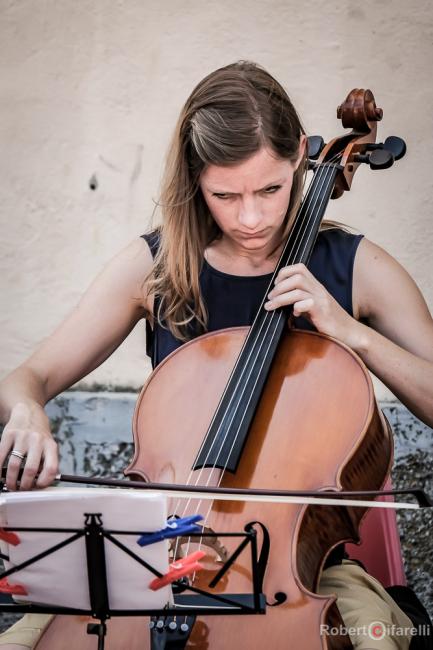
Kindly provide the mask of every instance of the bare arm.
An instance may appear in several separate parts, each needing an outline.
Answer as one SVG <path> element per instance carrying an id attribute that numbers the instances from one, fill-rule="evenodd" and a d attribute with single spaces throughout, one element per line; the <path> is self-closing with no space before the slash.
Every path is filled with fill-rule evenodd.
<path id="1" fill-rule="evenodd" d="M 354 303 L 358 309 L 360 318 L 365 319 L 369 327 L 359 322 L 351 345 L 368 366 L 413 413 L 427 424 L 433 428 L 433 320 L 425 301 L 415 282 L 400 264 L 382 249 L 365 238 L 360 244 L 355 260 L 354 275 Z"/>
<path id="2" fill-rule="evenodd" d="M 142 239 L 136 239 L 111 260 L 93 282 L 78 304 L 60 325 L 24 363 L 6 377 L 0 384 L 0 419 L 6 423 L 0 444 L 0 467 L 12 448 L 28 456 L 22 482 L 22 489 L 30 488 L 42 460 L 43 468 L 37 484 L 43 486 L 50 483 L 57 472 L 57 447 L 50 433 L 48 419 L 43 408 L 49 400 L 85 376 L 107 359 L 122 342 L 141 318 L 145 317 L 148 307 L 144 300 L 143 281 L 151 270 L 153 262 L 147 243 Z M 9 460 L 7 482 L 8 489 L 15 489 L 20 459 L 13 456 Z"/>

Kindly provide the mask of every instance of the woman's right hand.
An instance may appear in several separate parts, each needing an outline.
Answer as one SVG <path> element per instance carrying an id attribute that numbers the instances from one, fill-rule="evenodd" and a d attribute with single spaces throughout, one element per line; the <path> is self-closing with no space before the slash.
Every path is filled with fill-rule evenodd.
<path id="1" fill-rule="evenodd" d="M 43 408 L 38 404 L 19 403 L 14 406 L 9 420 L 5 426 L 0 440 L 0 467 L 3 467 L 6 458 L 9 453 L 6 478 L 6 485 L 9 490 L 16 490 L 19 471 L 23 464 L 23 472 L 20 482 L 20 490 L 28 490 L 34 487 L 43 488 L 51 484 L 58 473 L 58 458 L 57 445 L 52 436 L 48 418 Z M 13 451 L 23 455 L 24 459 L 9 452 Z"/>

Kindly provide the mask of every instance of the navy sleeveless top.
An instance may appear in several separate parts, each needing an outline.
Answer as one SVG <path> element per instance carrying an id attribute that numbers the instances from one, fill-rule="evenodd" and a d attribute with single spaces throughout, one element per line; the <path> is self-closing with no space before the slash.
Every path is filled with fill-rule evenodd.
<path id="1" fill-rule="evenodd" d="M 210 266 L 204 259 L 199 281 L 201 293 L 208 312 L 208 332 L 230 327 L 251 325 L 271 280 L 272 274 L 253 276 L 240 276 L 224 273 Z M 308 268 L 318 280 L 348 313 L 352 316 L 352 281 L 354 260 L 357 248 L 363 235 L 355 235 L 337 228 L 320 231 Z M 170 352 L 181 346 L 183 342 L 175 338 L 168 329 L 161 326 L 155 318 L 153 330 L 147 324 L 147 353 L 151 358 L 154 369 Z M 159 243 L 158 230 L 141 236 L 147 241 L 154 257 L 158 249 Z M 294 319 L 294 326 L 300 329 L 315 330 L 314 326 L 302 317 Z M 191 339 L 196 337 L 193 326 Z M 154 314 L 158 304 L 156 296 Z"/>

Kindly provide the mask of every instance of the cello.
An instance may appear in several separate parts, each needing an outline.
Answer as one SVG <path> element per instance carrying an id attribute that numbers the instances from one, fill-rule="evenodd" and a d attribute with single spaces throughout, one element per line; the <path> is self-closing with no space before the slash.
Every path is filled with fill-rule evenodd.
<path id="1" fill-rule="evenodd" d="M 392 436 L 388 425 L 377 407 L 367 368 L 349 348 L 325 335 L 314 332 L 297 331 L 287 326 L 290 314 L 286 309 L 265 312 L 262 304 L 251 328 L 234 328 L 202 335 L 176 350 L 158 366 L 140 393 L 134 417 L 135 456 L 125 475 L 154 483 L 177 483 L 208 486 L 326 491 L 380 489 L 389 473 L 392 454 Z M 215 542 L 211 532 L 238 530 L 257 522 L 265 560 L 261 585 L 267 600 L 267 615 L 249 617 L 240 642 L 238 617 L 197 615 L 181 647 L 219 650 L 232 647 L 259 648 L 270 642 L 277 648 L 302 647 L 311 649 L 352 647 L 348 636 L 328 637 L 320 636 L 320 624 L 341 622 L 334 598 L 315 593 L 328 552 L 343 542 L 359 540 L 358 527 L 367 509 L 341 507 L 325 508 L 320 505 L 267 504 L 260 507 L 251 502 L 214 501 L 210 507 L 190 498 L 186 505 L 174 499 L 168 511 L 183 516 L 202 508 L 207 512 L 199 546 L 207 552 L 206 568 L 194 577 L 194 586 L 205 587 L 219 570 L 222 559 L 232 554 L 234 547 L 228 538 Z M 368 162 L 373 169 L 386 168 L 403 153 L 397 139 L 376 145 L 377 122 L 382 116 L 370 91 L 354 90 L 338 110 L 343 126 L 352 129 L 351 133 L 335 139 L 322 148 L 320 141 L 312 141 L 318 151 L 310 151 L 314 172 L 312 183 L 297 215 L 272 280 L 283 266 L 300 262 L 307 264 L 329 199 L 349 190 L 358 165 Z M 109 622 L 107 649 L 171 647 L 158 644 L 157 630 L 149 632 L 145 621 L 118 619 Z M 85 634 L 86 619 L 56 618 L 36 646 L 40 650 L 68 648 L 71 636 L 83 650 L 94 647 L 94 640 Z M 249 565 L 240 554 L 215 589 L 220 593 L 243 593 L 251 580 Z M 173 546 L 174 559 L 191 550 L 191 541 L 186 539 Z M 185 369 L 195 378 L 194 394 L 185 380 Z"/>

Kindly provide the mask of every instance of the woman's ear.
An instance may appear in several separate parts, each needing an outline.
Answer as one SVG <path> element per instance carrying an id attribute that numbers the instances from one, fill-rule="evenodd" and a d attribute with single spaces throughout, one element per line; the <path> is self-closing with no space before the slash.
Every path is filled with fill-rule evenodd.
<path id="1" fill-rule="evenodd" d="M 305 134 L 301 134 L 299 148 L 298 155 L 297 159 L 295 163 L 295 171 L 298 168 L 305 155 L 306 148 L 307 144 L 307 137 Z"/>

